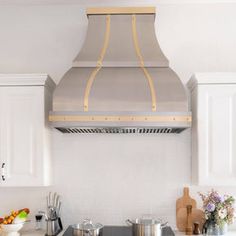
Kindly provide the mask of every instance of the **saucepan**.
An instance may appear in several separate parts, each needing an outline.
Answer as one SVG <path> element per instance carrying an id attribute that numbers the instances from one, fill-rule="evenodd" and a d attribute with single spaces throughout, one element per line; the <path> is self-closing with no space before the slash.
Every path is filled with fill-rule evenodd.
<path id="1" fill-rule="evenodd" d="M 161 220 L 155 219 L 149 218 L 151 219 L 140 218 L 133 220 L 127 219 L 126 222 L 128 225 L 132 226 L 132 230 L 133 236 L 162 236 L 162 228 L 166 227 L 167 225 L 167 221 L 166 223 L 162 223 Z"/>
<path id="2" fill-rule="evenodd" d="M 100 236 L 102 231 L 103 225 L 99 223 L 93 224 L 91 220 L 90 219 L 86 219 L 82 222 L 84 223 L 72 225 L 73 231 L 73 235 L 76 236 Z"/>

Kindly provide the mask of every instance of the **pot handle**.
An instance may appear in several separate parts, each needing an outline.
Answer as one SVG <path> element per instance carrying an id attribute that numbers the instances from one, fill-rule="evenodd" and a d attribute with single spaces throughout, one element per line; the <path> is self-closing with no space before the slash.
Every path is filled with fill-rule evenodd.
<path id="1" fill-rule="evenodd" d="M 127 225 L 132 226 L 133 224 L 133 222 L 129 219 L 128 219 L 125 221 Z"/>
<path id="2" fill-rule="evenodd" d="M 161 224 L 161 229 L 167 227 L 168 222 L 166 222 L 164 223 Z"/>

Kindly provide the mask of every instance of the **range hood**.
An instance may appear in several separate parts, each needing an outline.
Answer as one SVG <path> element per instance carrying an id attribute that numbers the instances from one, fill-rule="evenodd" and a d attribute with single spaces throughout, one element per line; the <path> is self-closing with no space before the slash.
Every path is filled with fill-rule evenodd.
<path id="1" fill-rule="evenodd" d="M 178 76 L 169 66 L 168 60 L 162 52 L 156 38 L 154 25 L 155 17 L 155 8 L 151 7 L 133 8 L 87 8 L 88 24 L 87 35 L 83 46 L 68 72 L 63 77 L 56 88 L 53 98 L 53 109 L 50 113 L 49 119 L 53 127 L 64 133 L 178 133 L 191 126 L 191 113 L 188 109 L 188 101 L 185 89 Z"/>

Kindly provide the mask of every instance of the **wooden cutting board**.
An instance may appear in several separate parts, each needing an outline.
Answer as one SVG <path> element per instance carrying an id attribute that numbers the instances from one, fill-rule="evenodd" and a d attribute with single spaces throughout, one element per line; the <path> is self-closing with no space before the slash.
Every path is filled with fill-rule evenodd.
<path id="1" fill-rule="evenodd" d="M 181 208 L 179 209 L 178 210 L 176 220 L 176 225 L 179 231 L 184 232 L 185 232 L 187 221 L 187 208 Z M 192 211 L 192 225 L 194 222 L 198 222 L 199 223 L 199 227 L 202 232 L 202 228 L 205 221 L 205 216 L 203 211 L 199 209 L 193 208 Z"/>
<path id="2" fill-rule="evenodd" d="M 196 208 L 197 205 L 195 200 L 194 199 L 190 197 L 189 192 L 189 188 L 187 187 L 186 186 L 183 190 L 183 196 L 181 198 L 177 199 L 176 204 L 176 216 L 177 218 L 177 213 L 180 208 L 186 208 L 187 205 L 192 205 L 193 210 L 195 208 Z"/>

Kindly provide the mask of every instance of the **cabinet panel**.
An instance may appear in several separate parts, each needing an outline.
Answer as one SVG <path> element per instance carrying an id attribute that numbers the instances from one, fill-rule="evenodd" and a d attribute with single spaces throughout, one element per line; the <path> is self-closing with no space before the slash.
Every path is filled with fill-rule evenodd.
<path id="1" fill-rule="evenodd" d="M 3 156 L 3 151 L 4 153 L 3 144 L 4 137 L 3 128 L 3 122 L 4 112 L 2 108 L 3 108 L 3 90 L 0 86 L 0 169 L 1 171 Z M 2 174 L 1 172 L 0 179 L 0 186 L 1 184 L 2 178 Z"/>
<path id="2" fill-rule="evenodd" d="M 47 186 L 51 184 L 51 130 L 47 121 L 49 110 L 51 110 L 52 102 L 52 93 L 55 88 L 55 83 L 45 74 L 0 74 L 0 161 L 0 186 Z M 1 167 L 4 162 L 4 172 Z M 4 178 L 2 178 L 1 174 L 4 174 Z"/>
<path id="3" fill-rule="evenodd" d="M 43 153 L 40 149 L 43 147 L 42 140 L 43 142 L 42 125 L 44 122 L 44 96 L 43 87 L 36 86 L 24 87 L 17 86 L 19 87 L 5 87 L 2 91 L 3 96 L 2 101 L 2 110 L 4 113 L 2 124 L 2 131 L 4 139 L 2 141 L 3 149 L 2 156 L 2 160 L 5 164 L 6 181 L 2 182 L 3 185 L 10 186 L 32 186 L 42 183 L 43 173 L 42 174 L 43 158 Z"/>
<path id="4" fill-rule="evenodd" d="M 197 134 L 192 135 L 198 135 L 198 154 L 194 154 L 199 160 L 198 172 L 199 184 L 206 185 L 236 185 L 236 162 L 234 157 L 236 156 L 236 138 L 235 134 L 236 130 L 236 85 L 224 85 L 219 84 L 215 85 L 202 85 L 198 87 L 198 102 L 197 121 L 198 125 Z"/>

